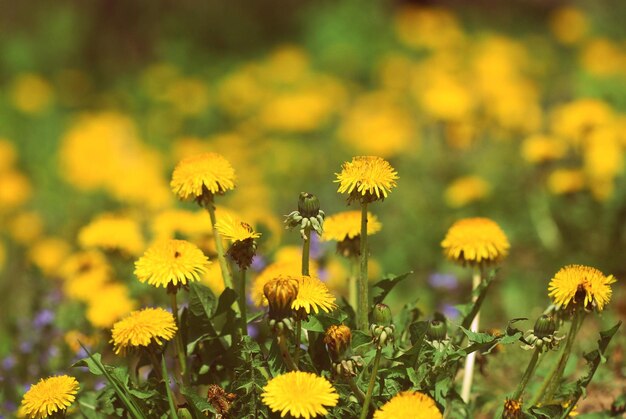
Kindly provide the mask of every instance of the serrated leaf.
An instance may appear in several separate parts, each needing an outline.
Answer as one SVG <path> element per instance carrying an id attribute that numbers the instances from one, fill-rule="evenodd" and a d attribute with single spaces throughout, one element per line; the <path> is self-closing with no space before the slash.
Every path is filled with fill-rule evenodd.
<path id="1" fill-rule="evenodd" d="M 216 298 L 209 288 L 201 284 L 199 284 L 194 282 L 189 285 L 189 310 L 197 317 L 202 317 L 208 320 L 208 319 L 212 319 L 216 304 Z"/>
<path id="2" fill-rule="evenodd" d="M 372 290 L 373 300 L 373 304 L 377 304 L 382 303 L 384 299 L 389 293 L 393 288 L 414 272 L 410 271 L 408 272 L 397 276 L 391 275 L 387 276 L 373 285 Z"/>

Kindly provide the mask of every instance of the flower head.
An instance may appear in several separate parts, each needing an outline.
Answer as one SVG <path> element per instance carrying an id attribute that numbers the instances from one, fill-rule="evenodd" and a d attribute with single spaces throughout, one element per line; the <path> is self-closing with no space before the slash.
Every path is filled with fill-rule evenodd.
<path id="1" fill-rule="evenodd" d="M 294 371 L 276 377 L 269 381 L 264 388 L 264 392 L 261 396 L 263 403 L 269 407 L 273 412 L 280 411 L 282 418 L 288 414 L 296 418 L 302 417 L 306 419 L 320 415 L 327 415 L 328 413 L 326 406 L 331 407 L 336 405 L 339 397 L 335 390 L 329 381 L 324 378 L 311 373 Z"/>
<path id="2" fill-rule="evenodd" d="M 342 324 L 340 325 L 332 325 L 327 329 L 326 329 L 323 341 L 326 345 L 330 354 L 332 355 L 333 359 L 337 359 L 342 354 L 349 348 L 352 336 L 350 328 L 347 326 Z"/>
<path id="3" fill-rule="evenodd" d="M 40 419 L 49 417 L 58 412 L 66 410 L 74 401 L 79 388 L 78 381 L 73 377 L 64 375 L 42 379 L 36 384 L 31 387 L 24 396 L 22 402 L 21 407 L 29 419 Z"/>
<path id="4" fill-rule="evenodd" d="M 605 305 L 609 302 L 612 292 L 610 285 L 617 280 L 611 275 L 606 276 L 598 270 L 591 267 L 580 265 L 569 265 L 559 270 L 549 284 L 549 295 L 557 306 L 566 308 L 570 303 L 581 304 L 586 309 L 596 308 L 601 312 Z"/>
<path id="5" fill-rule="evenodd" d="M 374 414 L 374 419 L 394 419 L 398 418 L 409 419 L 433 419 L 442 418 L 442 415 L 435 403 L 429 396 L 419 392 L 406 391 L 396 395 L 378 410 Z"/>
<path id="6" fill-rule="evenodd" d="M 182 240 L 165 240 L 157 243 L 149 248 L 140 259 L 135 262 L 135 274 L 141 282 L 146 282 L 157 287 L 163 287 L 185 285 L 189 281 L 196 281 L 200 280 L 200 275 L 206 271 L 209 260 L 198 247 L 189 242 Z"/>
<path id="7" fill-rule="evenodd" d="M 336 182 L 340 184 L 338 190 L 339 193 L 347 193 L 349 196 L 349 201 L 356 200 L 364 202 L 372 202 L 378 200 L 382 200 L 387 197 L 389 192 L 396 186 L 397 174 L 395 170 L 387 161 L 380 157 L 372 156 L 356 156 L 349 162 L 343 163 L 341 173 L 338 173 Z"/>
<path id="8" fill-rule="evenodd" d="M 104 214 L 95 219 L 81 229 L 79 233 L 78 240 L 81 246 L 87 248 L 95 247 L 107 250 L 119 250 L 130 255 L 139 255 L 144 248 L 144 240 L 138 222 L 129 217 L 110 214 Z"/>
<path id="9" fill-rule="evenodd" d="M 235 172 L 232 166 L 222 155 L 215 153 L 204 153 L 186 158 L 179 162 L 174 171 L 170 185 L 174 193 L 184 200 L 200 198 L 207 191 L 213 194 L 220 194 L 235 188 Z"/>
<path id="10" fill-rule="evenodd" d="M 254 231 L 250 225 L 244 222 L 233 219 L 230 215 L 226 215 L 217 222 L 215 226 L 221 236 L 234 242 L 239 241 L 243 241 L 249 239 L 258 239 L 262 234 L 254 232 Z"/>
<path id="11" fill-rule="evenodd" d="M 340 242 L 347 239 L 353 239 L 360 236 L 361 232 L 361 211 L 344 211 L 327 217 L 324 226 L 324 232 L 321 238 L 324 241 L 330 241 L 332 240 Z M 382 226 L 376 216 L 369 212 L 367 213 L 367 234 L 371 235 L 380 231 Z"/>
<path id="12" fill-rule="evenodd" d="M 466 264 L 475 265 L 497 263 L 507 255 L 510 246 L 507 237 L 498 225 L 492 220 L 485 218 L 466 218 L 458 221 L 451 226 L 441 244 L 448 259 L 466 265 Z"/>
<path id="13" fill-rule="evenodd" d="M 136 348 L 141 346 L 146 347 L 153 343 L 159 346 L 173 338 L 177 330 L 173 315 L 169 312 L 161 308 L 148 308 L 131 312 L 128 316 L 114 324 L 112 331 L 112 337 L 111 341 L 114 345 L 115 354 L 125 353 L 130 349 Z"/>
<path id="14" fill-rule="evenodd" d="M 292 305 L 298 294 L 299 283 L 296 279 L 289 277 L 279 277 L 264 283 L 263 292 L 268 302 L 269 308 L 269 315 L 271 319 L 281 319 L 287 317 L 291 314 Z"/>
<path id="15" fill-rule="evenodd" d="M 299 288 L 297 298 L 293 301 L 292 308 L 297 311 L 302 310 L 308 315 L 312 310 L 317 314 L 321 310 L 329 312 L 336 308 L 335 299 L 323 282 L 317 278 L 303 275 L 298 277 Z"/>

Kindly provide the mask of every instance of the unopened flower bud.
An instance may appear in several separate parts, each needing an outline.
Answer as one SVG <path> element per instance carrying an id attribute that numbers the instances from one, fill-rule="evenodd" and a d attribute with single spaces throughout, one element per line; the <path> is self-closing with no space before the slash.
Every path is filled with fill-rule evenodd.
<path id="1" fill-rule="evenodd" d="M 522 405 L 520 401 L 512 399 L 506 399 L 504 404 L 504 408 L 502 416 L 503 419 L 522 419 Z"/>
<path id="2" fill-rule="evenodd" d="M 302 216 L 307 218 L 312 217 L 316 217 L 319 213 L 320 208 L 320 204 L 318 199 L 315 195 L 305 192 L 301 192 L 299 196 L 298 207 L 299 212 Z"/>
<path id="3" fill-rule="evenodd" d="M 373 323 L 379 325 L 387 326 L 391 324 L 392 318 L 390 308 L 386 304 L 380 303 L 375 305 L 373 310 L 372 317 Z"/>
<path id="4" fill-rule="evenodd" d="M 350 328 L 344 325 L 332 325 L 326 330 L 323 342 L 327 345 L 328 350 L 334 360 L 338 358 L 350 347 L 351 337 L 351 332 Z"/>
<path id="5" fill-rule="evenodd" d="M 296 279 L 285 277 L 286 278 L 280 277 L 267 282 L 263 289 L 265 297 L 267 298 L 269 306 L 269 315 L 270 319 L 275 319 L 280 320 L 291 315 L 292 310 L 291 305 L 298 295 L 299 287 L 298 281 Z"/>
<path id="6" fill-rule="evenodd" d="M 440 320 L 431 320 L 428 325 L 427 332 L 427 338 L 431 341 L 441 341 L 446 339 L 447 334 L 447 330 L 446 323 Z"/>
<path id="7" fill-rule="evenodd" d="M 540 339 L 549 336 L 553 335 L 556 329 L 556 323 L 553 317 L 545 314 L 538 318 L 534 326 L 533 334 Z"/>

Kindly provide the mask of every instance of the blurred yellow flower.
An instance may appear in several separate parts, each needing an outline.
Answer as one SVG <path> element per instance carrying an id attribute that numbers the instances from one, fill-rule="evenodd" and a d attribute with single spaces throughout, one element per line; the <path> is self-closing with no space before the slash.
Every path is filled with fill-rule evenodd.
<path id="1" fill-rule="evenodd" d="M 339 397 L 330 382 L 324 378 L 308 372 L 292 371 L 275 377 L 268 382 L 261 397 L 264 404 L 268 406 L 272 412 L 280 412 L 282 418 L 288 414 L 292 417 L 308 419 L 320 415 L 324 416 L 328 414 L 326 407 L 332 407 L 337 404 Z"/>
<path id="2" fill-rule="evenodd" d="M 24 211 L 19 213 L 9 221 L 9 231 L 10 235 L 17 243 L 24 244 L 29 244 L 41 236 L 44 228 L 43 221 L 40 215 L 34 211 Z"/>
<path id="3" fill-rule="evenodd" d="M 613 127 L 601 127 L 590 133 L 583 149 L 583 169 L 589 181 L 589 187 L 592 193 L 597 199 L 604 200 L 611 196 L 614 188 L 614 179 L 623 172 L 624 149 L 618 134 Z"/>
<path id="4" fill-rule="evenodd" d="M 483 199 L 490 195 L 490 186 L 488 182 L 482 178 L 474 175 L 475 176 L 467 176 L 455 179 L 446 189 L 444 193 L 446 202 L 450 207 L 459 208 Z"/>
<path id="5" fill-rule="evenodd" d="M 89 336 L 78 330 L 75 329 L 67 331 L 64 335 L 64 342 L 70 349 L 73 353 L 78 354 L 82 349 L 80 344 L 82 344 L 88 348 L 92 347 L 97 344 L 99 338 L 97 334 Z"/>
<path id="6" fill-rule="evenodd" d="M 437 419 L 443 417 L 434 401 L 427 395 L 419 392 L 407 391 L 399 393 L 395 396 L 374 413 L 373 419 L 395 419 L 399 418 L 408 419 Z"/>
<path id="7" fill-rule="evenodd" d="M 53 99 L 54 93 L 51 85 L 43 78 L 36 74 L 27 73 L 29 74 L 23 74 L 14 79 L 11 87 L 10 96 L 13 106 L 18 110 L 24 113 L 33 114 L 37 114 L 42 112 L 48 108 Z"/>
<path id="8" fill-rule="evenodd" d="M 224 193 L 235 188 L 235 171 L 228 161 L 222 155 L 215 153 L 205 153 L 188 157 L 179 162 L 173 173 L 170 185 L 175 194 L 184 200 L 191 199 L 195 199 L 203 195 L 205 189 L 212 194 Z"/>
<path id="9" fill-rule="evenodd" d="M 444 253 L 449 260 L 465 265 L 476 265 L 497 263 L 507 256 L 510 246 L 509 242 L 506 236 L 499 226 L 492 220 L 485 218 L 466 218 L 455 222 L 449 229 L 444 240 L 441 243 Z"/>
<path id="10" fill-rule="evenodd" d="M 147 308 L 140 310 L 131 312 L 129 315 L 114 324 L 111 332 L 112 338 L 110 342 L 114 344 L 114 353 L 125 355 L 130 350 L 140 347 L 147 347 L 152 344 L 160 346 L 174 337 L 178 329 L 175 322 L 173 315 L 169 312 L 161 308 Z"/>
<path id="11" fill-rule="evenodd" d="M 536 134 L 526 138 L 523 142 L 521 151 L 523 157 L 528 163 L 539 164 L 559 159 L 565 155 L 566 151 L 566 147 L 563 141 L 547 135 Z"/>
<path id="12" fill-rule="evenodd" d="M 321 239 L 323 241 L 342 241 L 346 239 L 353 239 L 361 235 L 361 211 L 346 211 L 331 215 L 326 218 L 324 222 L 324 230 Z M 381 230 L 382 225 L 374 214 L 367 212 L 367 234 L 370 235 L 374 234 Z"/>
<path id="13" fill-rule="evenodd" d="M 586 183 L 584 175 L 582 171 L 577 169 L 557 169 L 550 174 L 547 181 L 547 185 L 550 192 L 556 195 L 570 194 L 581 191 L 585 186 Z"/>
<path id="14" fill-rule="evenodd" d="M 106 213 L 97 217 L 79 231 L 78 237 L 78 241 L 81 246 L 85 248 L 90 248 L 94 247 L 106 250 L 118 250 L 128 255 L 138 255 L 143 251 L 145 244 L 139 223 L 134 219 L 128 216 L 111 214 Z"/>
<path id="15" fill-rule="evenodd" d="M 291 307 L 296 311 L 302 309 L 309 315 L 313 310 L 317 314 L 321 310 L 328 312 L 332 311 L 337 307 L 335 303 L 335 298 L 330 292 L 325 284 L 317 278 L 315 277 L 300 275 L 296 277 L 299 285 L 297 297 L 292 303 Z"/>
<path id="16" fill-rule="evenodd" d="M 41 419 L 51 417 L 64 416 L 65 411 L 74 401 L 79 388 L 79 382 L 73 377 L 65 375 L 59 375 L 40 380 L 37 384 L 32 385 L 23 397 L 21 406 L 29 419 Z"/>
<path id="17" fill-rule="evenodd" d="M 426 113 L 435 119 L 447 121 L 450 120 L 455 121 L 464 120 L 470 117 L 475 105 L 474 97 L 467 84 L 449 75 L 440 73 L 430 79 L 428 84 L 424 89 L 420 91 L 420 98 L 421 104 Z"/>
<path id="18" fill-rule="evenodd" d="M 212 234 L 211 222 L 205 211 L 191 211 L 179 209 L 168 209 L 159 213 L 152 218 L 151 228 L 157 240 L 166 239 L 172 239 L 180 235 L 186 238 L 194 238 Z M 217 208 L 217 213 L 221 213 L 221 208 Z"/>
<path id="19" fill-rule="evenodd" d="M 613 123 L 614 119 L 614 113 L 612 108 L 606 103 L 600 100 L 594 99 L 579 99 L 559 106 L 553 110 L 551 117 L 551 129 L 554 134 L 561 138 L 571 141 L 574 145 L 579 146 L 590 132 L 599 127 Z"/>
<path id="20" fill-rule="evenodd" d="M 214 295 L 219 297 L 225 288 L 220 263 L 213 263 L 208 266 L 207 271 L 202 274 L 200 278 L 200 282 L 210 288 Z"/>
<path id="21" fill-rule="evenodd" d="M 334 182 L 339 183 L 338 193 L 346 193 L 350 196 L 349 200 L 363 200 L 366 202 L 378 200 L 382 200 L 387 197 L 389 192 L 396 186 L 397 174 L 395 170 L 387 161 L 380 157 L 374 156 L 358 156 L 353 158 L 350 162 L 345 162 L 342 166 L 342 171 L 336 174 L 337 178 Z"/>
<path id="22" fill-rule="evenodd" d="M 406 45 L 418 49 L 424 48 L 433 49 L 437 49 L 450 48 L 460 46 L 464 39 L 464 35 L 460 26 L 455 16 L 449 11 L 444 8 L 406 6 L 398 10 L 395 19 L 395 28 L 396 34 L 399 40 Z"/>
<path id="23" fill-rule="evenodd" d="M 0 138 L 0 174 L 13 168 L 17 160 L 17 152 L 14 145 L 12 141 L 5 138 Z"/>
<path id="24" fill-rule="evenodd" d="M 0 213 L 20 206 L 30 199 L 32 192 L 31 184 L 27 177 L 21 173 L 16 171 L 11 170 L 0 174 Z"/>
<path id="25" fill-rule="evenodd" d="M 116 283 L 114 284 L 109 284 L 95 291 L 95 295 L 88 302 L 86 316 L 89 322 L 96 328 L 111 328 L 115 322 L 132 311 L 136 306 L 136 302 L 128 297 L 128 289 L 122 284 Z"/>
<path id="26" fill-rule="evenodd" d="M 588 24 L 587 19 L 583 11 L 573 6 L 567 6 L 557 8 L 550 18 L 550 28 L 557 40 L 564 44 L 570 45 L 580 42 L 586 35 L 588 31 Z"/>
<path id="27" fill-rule="evenodd" d="M 596 309 L 600 312 L 609 301 L 612 293 L 611 286 L 616 280 L 612 275 L 606 276 L 598 270 L 592 267 L 580 265 L 569 265 L 559 270 L 552 279 L 549 285 L 549 295 L 557 306 L 567 308 L 570 303 L 575 304 L 581 304 L 584 309 Z"/>
<path id="28" fill-rule="evenodd" d="M 135 262 L 135 274 L 141 282 L 146 282 L 156 287 L 163 287 L 184 285 L 190 282 L 199 281 L 201 274 L 205 272 L 210 262 L 198 247 L 189 242 L 182 240 L 164 240 L 157 243 L 148 248 L 142 257 Z"/>
<path id="29" fill-rule="evenodd" d="M 180 114 L 190 116 L 197 116 L 205 112 L 209 104 L 209 95 L 208 86 L 200 79 L 192 77 L 179 78 L 172 81 L 167 85 L 163 86 L 164 90 L 163 99 L 170 103 Z"/>
<path id="30" fill-rule="evenodd" d="M 596 38 L 588 41 L 583 47 L 579 57 L 581 65 L 586 71 L 595 76 L 606 77 L 620 73 L 624 70 L 626 63 L 626 54 L 622 45 L 604 38 Z"/>
<path id="31" fill-rule="evenodd" d="M 87 301 L 97 297 L 99 291 L 110 279 L 112 274 L 112 270 L 105 257 L 101 252 L 94 250 L 89 250 L 76 253 L 70 256 L 62 263 L 59 273 L 63 280 L 63 290 L 66 296 L 83 301 Z"/>
<path id="32" fill-rule="evenodd" d="M 29 248 L 28 255 L 29 258 L 36 267 L 46 276 L 53 276 L 57 275 L 63 262 L 69 254 L 71 250 L 69 243 L 62 239 L 57 237 L 46 237 L 40 239 Z"/>

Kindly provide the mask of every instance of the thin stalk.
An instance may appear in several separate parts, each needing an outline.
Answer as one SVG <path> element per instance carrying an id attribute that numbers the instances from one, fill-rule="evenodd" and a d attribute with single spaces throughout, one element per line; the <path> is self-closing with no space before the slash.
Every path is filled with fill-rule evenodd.
<path id="1" fill-rule="evenodd" d="M 246 291 L 246 269 L 240 269 L 239 294 L 238 302 L 240 311 L 241 319 L 241 336 L 247 336 L 247 314 Z"/>
<path id="2" fill-rule="evenodd" d="M 362 391 L 357 385 L 353 378 L 354 377 L 345 377 L 345 378 L 351 389 L 353 393 L 360 403 L 363 404 L 365 400 L 365 395 Z M 375 404 L 370 400 L 370 407 L 374 410 L 377 408 Z"/>
<path id="3" fill-rule="evenodd" d="M 176 346 L 176 350 L 180 369 L 180 373 L 182 381 L 186 384 L 186 373 L 187 369 L 186 362 L 186 353 L 184 345 L 182 341 L 182 332 L 178 314 L 177 297 L 177 293 L 170 293 L 170 296 L 172 311 L 178 330 L 175 336 Z"/>
<path id="4" fill-rule="evenodd" d="M 309 276 L 309 263 L 310 253 L 311 231 L 308 227 L 305 230 L 305 237 L 303 245 L 302 256 L 302 263 L 301 270 L 303 275 Z"/>
<path id="5" fill-rule="evenodd" d="M 467 356 L 464 369 L 464 374 L 461 393 L 461 397 L 465 403 L 468 403 L 470 397 L 473 378 L 474 367 L 476 356 L 476 352 L 472 352 Z M 474 291 L 480 286 L 481 280 L 481 269 L 475 266 L 472 279 L 472 301 L 475 303 L 478 297 L 474 295 Z M 470 330 L 473 332 L 478 332 L 480 317 L 480 313 L 477 312 L 470 326 Z"/>
<path id="6" fill-rule="evenodd" d="M 515 400 L 520 401 L 523 395 L 523 393 L 530 379 L 533 375 L 538 363 L 539 358 L 542 351 L 540 347 L 536 347 L 532 357 L 522 378 L 512 398 Z"/>
<path id="7" fill-rule="evenodd" d="M 179 419 L 177 412 L 177 408 L 170 386 L 169 376 L 168 374 L 164 357 L 161 357 L 161 362 L 162 376 L 164 380 L 165 388 L 167 396 L 170 413 L 170 419 Z"/>
<path id="8" fill-rule="evenodd" d="M 369 305 L 368 292 L 368 258 L 367 235 L 367 203 L 363 202 L 361 205 L 361 224 L 360 247 L 360 274 L 358 278 L 358 298 L 356 314 L 357 324 L 357 328 L 362 331 L 367 331 L 368 327 L 368 309 Z"/>
<path id="9" fill-rule="evenodd" d="M 357 309 L 357 294 L 358 296 L 357 287 L 357 282 L 359 266 L 359 260 L 354 257 L 350 257 L 351 266 L 351 270 L 349 280 L 349 303 L 351 307 L 355 310 Z"/>
<path id="10" fill-rule="evenodd" d="M 147 347 L 147 353 L 150 360 L 152 364 L 153 370 L 154 371 L 156 375 L 158 380 L 163 380 L 162 370 L 161 369 L 161 364 L 158 359 L 154 351 L 154 349 L 151 345 Z"/>
<path id="11" fill-rule="evenodd" d="M 212 225 L 212 229 L 215 241 L 217 255 L 220 266 L 225 287 L 229 288 L 234 289 L 233 282 L 229 266 L 225 256 L 225 254 L 221 237 L 215 226 L 216 224 L 215 207 L 212 202 L 205 206 L 209 214 Z"/>
<path id="12" fill-rule="evenodd" d="M 377 350 L 374 361 L 373 369 L 371 374 L 367 392 L 363 404 L 361 412 L 360 419 L 366 419 L 369 411 L 369 406 L 373 392 L 377 374 L 380 360 L 382 351 L 382 347 L 379 347 Z"/>
<path id="13" fill-rule="evenodd" d="M 577 309 L 574 314 L 570 328 L 568 333 L 563 351 L 556 367 L 549 378 L 545 394 L 543 395 L 542 400 L 552 400 L 557 390 L 572 349 L 575 338 L 582 324 L 585 317 L 585 312 L 581 309 Z"/>
<path id="14" fill-rule="evenodd" d="M 277 342 L 280 350 L 284 361 L 288 368 L 293 371 L 297 371 L 298 369 L 293 360 L 290 354 L 286 344 L 286 339 L 283 332 L 279 332 L 276 336 Z"/>
<path id="15" fill-rule="evenodd" d="M 294 359 L 294 363 L 297 370 L 299 367 L 300 350 L 301 336 L 301 320 L 297 318 L 296 322 L 295 333 L 295 342 Z"/>

